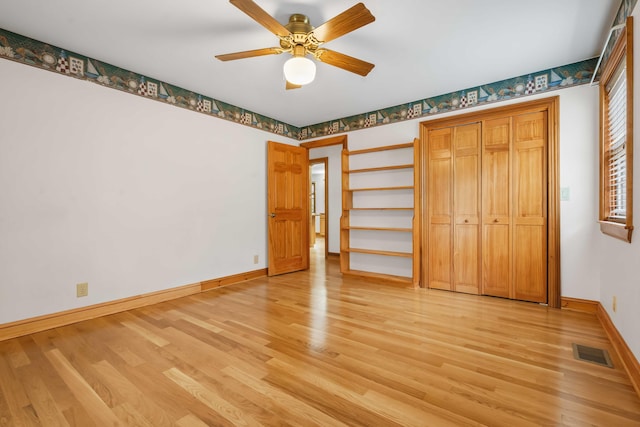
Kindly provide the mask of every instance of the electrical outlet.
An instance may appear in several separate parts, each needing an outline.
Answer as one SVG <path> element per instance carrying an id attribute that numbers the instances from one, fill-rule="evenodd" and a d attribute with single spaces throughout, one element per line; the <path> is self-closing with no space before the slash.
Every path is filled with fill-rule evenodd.
<path id="1" fill-rule="evenodd" d="M 254 264 L 258 264 L 259 262 L 259 255 L 254 255 L 253 262 Z"/>
<path id="2" fill-rule="evenodd" d="M 617 310 L 617 297 L 615 296 L 613 296 L 612 302 L 612 306 L 613 312 L 616 312 Z"/>
<path id="3" fill-rule="evenodd" d="M 88 296 L 88 283 L 86 282 L 82 283 L 79 283 L 76 285 L 77 297 L 83 297 Z"/>

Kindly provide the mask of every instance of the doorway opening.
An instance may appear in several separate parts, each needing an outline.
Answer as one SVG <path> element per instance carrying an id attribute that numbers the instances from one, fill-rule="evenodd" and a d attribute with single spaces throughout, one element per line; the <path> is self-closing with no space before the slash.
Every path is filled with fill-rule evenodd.
<path id="1" fill-rule="evenodd" d="M 315 163 L 324 164 L 324 202 L 319 200 L 316 193 L 316 214 L 319 208 L 324 203 L 324 240 L 318 239 L 315 246 L 310 246 L 310 266 L 313 270 L 315 266 L 324 266 L 339 274 L 340 270 L 340 249 L 341 239 L 340 226 L 342 207 L 342 161 L 343 153 L 347 148 L 347 135 L 340 135 L 301 143 L 300 146 L 308 150 L 310 168 L 309 173 L 309 184 L 311 189 L 312 178 L 312 168 Z M 320 215 L 315 219 L 319 238 L 320 228 Z M 319 185 L 316 181 L 316 192 Z M 319 246 L 324 242 L 324 247 Z M 311 217 L 309 223 L 311 227 Z"/>
<path id="2" fill-rule="evenodd" d="M 310 192 L 310 246 L 311 256 L 319 256 L 328 257 L 329 238 L 328 227 L 329 218 L 328 175 L 328 157 L 309 160 Z"/>

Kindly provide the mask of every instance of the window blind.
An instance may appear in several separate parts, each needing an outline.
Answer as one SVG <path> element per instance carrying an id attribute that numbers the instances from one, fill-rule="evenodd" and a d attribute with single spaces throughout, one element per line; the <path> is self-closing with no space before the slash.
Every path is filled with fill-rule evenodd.
<path id="1" fill-rule="evenodd" d="M 624 60 L 607 87 L 608 96 L 607 125 L 606 131 L 609 143 L 607 149 L 608 170 L 609 202 L 609 218 L 616 220 L 624 220 L 626 216 L 627 163 L 626 154 L 627 107 L 626 102 L 627 91 L 625 62 Z"/>

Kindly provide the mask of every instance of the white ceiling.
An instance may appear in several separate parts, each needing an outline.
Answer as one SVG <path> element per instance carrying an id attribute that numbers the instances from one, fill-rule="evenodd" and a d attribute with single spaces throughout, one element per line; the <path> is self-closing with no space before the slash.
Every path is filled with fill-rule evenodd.
<path id="1" fill-rule="evenodd" d="M 309 125 L 396 105 L 584 60 L 599 55 L 620 3 L 616 0 L 366 0 L 365 4 L 376 18 L 375 22 L 328 43 L 326 47 L 370 62 L 377 65 L 366 78 L 319 62 L 315 81 L 302 89 L 285 91 L 282 69 L 286 54 L 223 62 L 214 59 L 214 55 L 279 45 L 275 36 L 225 0 L 112 0 L 104 2 L 81 0 L 0 0 L 0 27 L 81 54 L 298 126 Z M 355 4 L 358 0 L 256 0 L 257 4 L 283 24 L 291 13 L 304 13 L 317 26 Z"/>

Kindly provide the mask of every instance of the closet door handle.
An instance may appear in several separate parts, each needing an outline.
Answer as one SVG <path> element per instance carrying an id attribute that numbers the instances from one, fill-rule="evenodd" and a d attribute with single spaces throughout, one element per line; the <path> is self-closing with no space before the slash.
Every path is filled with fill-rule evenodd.
<path id="1" fill-rule="evenodd" d="M 272 212 L 271 214 L 270 212 L 270 217 L 273 218 L 277 217 L 276 216 L 276 214 Z"/>
<path id="2" fill-rule="evenodd" d="M 499 221 L 497 218 L 493 220 L 494 223 L 498 223 Z"/>

